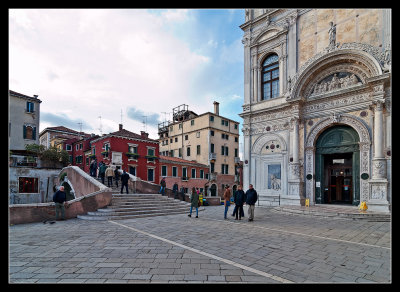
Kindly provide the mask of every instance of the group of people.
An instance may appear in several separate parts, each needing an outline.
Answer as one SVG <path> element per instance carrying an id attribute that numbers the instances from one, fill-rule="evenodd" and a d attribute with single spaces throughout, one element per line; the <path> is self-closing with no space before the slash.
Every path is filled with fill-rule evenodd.
<path id="1" fill-rule="evenodd" d="M 255 204 L 257 201 L 258 197 L 257 193 L 252 184 L 250 184 L 248 189 L 245 193 L 241 185 L 238 186 L 238 190 L 233 194 L 233 199 L 235 206 L 232 216 L 235 216 L 235 220 L 240 220 L 244 215 L 243 205 L 245 204 L 248 205 L 248 221 L 254 221 L 254 216 Z M 190 211 L 188 216 L 191 217 L 192 211 L 194 207 L 196 210 L 196 218 L 198 218 L 198 208 L 200 204 L 199 197 L 199 192 L 197 187 L 197 191 L 193 186 L 190 200 L 191 204 Z M 231 191 L 228 184 L 223 194 L 225 210 L 224 208 L 224 219 L 227 219 L 227 215 L 231 200 Z"/>
<path id="2" fill-rule="evenodd" d="M 115 170 L 111 165 L 112 164 L 105 164 L 103 161 L 99 162 L 99 166 L 97 168 L 97 162 L 96 160 L 92 160 L 90 167 L 90 174 L 92 177 L 96 177 L 97 170 L 98 172 L 98 178 L 100 178 L 102 183 L 105 184 L 105 179 L 107 176 L 107 183 L 108 187 L 112 187 L 113 185 L 113 178 L 117 187 L 119 187 L 117 182 L 121 181 L 121 195 L 123 192 L 124 186 L 128 195 L 128 189 L 129 173 L 128 175 L 124 169 L 122 174 L 121 175 L 119 171 L 120 167 L 116 166 Z"/>

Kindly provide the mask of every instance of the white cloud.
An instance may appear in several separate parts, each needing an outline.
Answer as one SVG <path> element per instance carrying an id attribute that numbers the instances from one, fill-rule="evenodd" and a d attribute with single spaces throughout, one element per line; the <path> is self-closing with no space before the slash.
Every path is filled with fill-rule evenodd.
<path id="1" fill-rule="evenodd" d="M 102 116 L 103 133 L 108 129 L 117 130 L 120 119 L 120 111 L 131 107 L 146 112 L 160 114 L 188 101 L 193 92 L 192 86 L 197 72 L 211 61 L 208 56 L 192 52 L 187 44 L 173 36 L 164 26 L 169 22 L 185 22 L 188 18 L 188 10 L 168 10 L 161 13 L 161 18 L 144 10 L 92 9 L 75 10 L 71 9 L 25 9 L 10 10 L 10 89 L 29 95 L 37 94 L 42 101 L 41 108 L 44 112 L 66 115 L 72 121 L 80 119 L 91 128 L 99 128 L 98 116 Z M 123 127 L 136 133 L 143 129 L 142 124 L 125 117 Z M 152 138 L 157 138 L 157 128 L 148 124 L 148 130 Z"/>

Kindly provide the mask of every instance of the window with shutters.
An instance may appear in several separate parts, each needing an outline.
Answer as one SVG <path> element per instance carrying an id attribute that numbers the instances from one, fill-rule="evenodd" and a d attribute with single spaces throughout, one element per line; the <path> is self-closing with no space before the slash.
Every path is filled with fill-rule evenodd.
<path id="1" fill-rule="evenodd" d="M 28 125 L 24 125 L 23 128 L 23 138 L 26 139 L 36 140 L 36 127 Z"/>

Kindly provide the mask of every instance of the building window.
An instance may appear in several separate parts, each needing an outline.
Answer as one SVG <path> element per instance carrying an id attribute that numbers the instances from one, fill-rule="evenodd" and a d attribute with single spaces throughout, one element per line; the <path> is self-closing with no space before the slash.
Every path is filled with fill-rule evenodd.
<path id="1" fill-rule="evenodd" d="M 179 156 L 177 157 L 182 157 L 182 148 L 179 148 L 178 150 L 178 154 Z"/>
<path id="2" fill-rule="evenodd" d="M 161 176 L 166 177 L 167 175 L 167 166 L 166 165 L 162 165 L 161 170 Z"/>
<path id="3" fill-rule="evenodd" d="M 188 135 L 185 135 L 185 140 L 188 140 Z"/>
<path id="4" fill-rule="evenodd" d="M 214 130 L 211 130 L 210 132 L 211 136 L 214 136 L 215 132 L 214 134 Z"/>
<path id="5" fill-rule="evenodd" d="M 172 175 L 173 177 L 177 177 L 177 167 L 173 166 L 172 169 Z"/>
<path id="6" fill-rule="evenodd" d="M 175 142 L 178 142 L 178 137 L 175 137 Z"/>
<path id="7" fill-rule="evenodd" d="M 214 145 L 212 142 L 210 145 L 210 152 L 213 153 L 214 153 Z"/>
<path id="8" fill-rule="evenodd" d="M 210 122 L 214 122 L 214 116 L 210 116 Z"/>
<path id="9" fill-rule="evenodd" d="M 154 169 L 150 168 L 148 170 L 148 180 L 149 182 L 153 182 L 154 180 Z"/>
<path id="10" fill-rule="evenodd" d="M 130 166 L 129 167 L 129 173 L 133 175 L 134 176 L 136 176 L 136 167 Z"/>
<path id="11" fill-rule="evenodd" d="M 187 147 L 187 156 L 190 156 L 190 147 Z"/>
<path id="12" fill-rule="evenodd" d="M 186 167 L 182 167 L 182 180 L 187 180 L 187 168 Z"/>
<path id="13" fill-rule="evenodd" d="M 199 138 L 200 136 L 200 132 L 196 132 L 196 137 Z"/>
<path id="14" fill-rule="evenodd" d="M 238 129 L 238 124 L 234 124 L 234 129 Z"/>
<path id="15" fill-rule="evenodd" d="M 19 177 L 19 193 L 39 193 L 38 188 L 38 178 L 28 177 Z"/>
<path id="16" fill-rule="evenodd" d="M 154 162 L 155 151 L 154 148 L 148 148 L 147 154 L 148 156 L 147 161 L 150 162 Z"/>
<path id="17" fill-rule="evenodd" d="M 28 101 L 27 104 L 26 112 L 33 113 L 34 111 L 34 103 Z"/>
<path id="18" fill-rule="evenodd" d="M 268 56 L 265 60 L 262 65 L 262 100 L 266 100 L 280 96 L 279 95 L 279 58 L 277 54 L 273 54 Z"/>
<path id="19" fill-rule="evenodd" d="M 71 151 L 72 150 L 72 146 L 70 144 L 66 144 L 66 151 Z"/>
<path id="20" fill-rule="evenodd" d="M 211 173 L 215 172 L 215 163 L 211 162 L 210 164 L 210 168 L 212 169 L 210 169 Z"/>
<path id="21" fill-rule="evenodd" d="M 193 168 L 191 170 L 191 178 L 196 178 L 196 170 L 197 169 Z"/>
<path id="22" fill-rule="evenodd" d="M 194 124 L 194 120 L 191 120 L 191 126 L 195 125 Z"/>
<path id="23" fill-rule="evenodd" d="M 229 155 L 228 152 L 228 147 L 226 146 L 221 146 L 221 155 L 229 156 L 227 155 Z"/>
<path id="24" fill-rule="evenodd" d="M 36 140 L 36 127 L 23 125 L 23 138 L 25 139 Z"/>
<path id="25" fill-rule="evenodd" d="M 204 170 L 201 169 L 200 172 L 200 178 L 203 179 L 204 177 Z"/>
<path id="26" fill-rule="evenodd" d="M 200 145 L 197 145 L 197 155 L 200 155 Z"/>
<path id="27" fill-rule="evenodd" d="M 221 173 L 224 174 L 228 174 L 228 165 L 226 164 L 221 164 Z"/>

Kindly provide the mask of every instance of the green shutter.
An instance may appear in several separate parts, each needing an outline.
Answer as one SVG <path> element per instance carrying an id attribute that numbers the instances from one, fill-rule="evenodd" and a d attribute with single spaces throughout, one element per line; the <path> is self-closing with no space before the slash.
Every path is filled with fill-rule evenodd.
<path id="1" fill-rule="evenodd" d="M 23 125 L 23 138 L 26 139 L 26 127 L 27 126 Z"/>
<path id="2" fill-rule="evenodd" d="M 32 139 L 35 140 L 36 140 L 36 127 L 33 127 Z"/>

